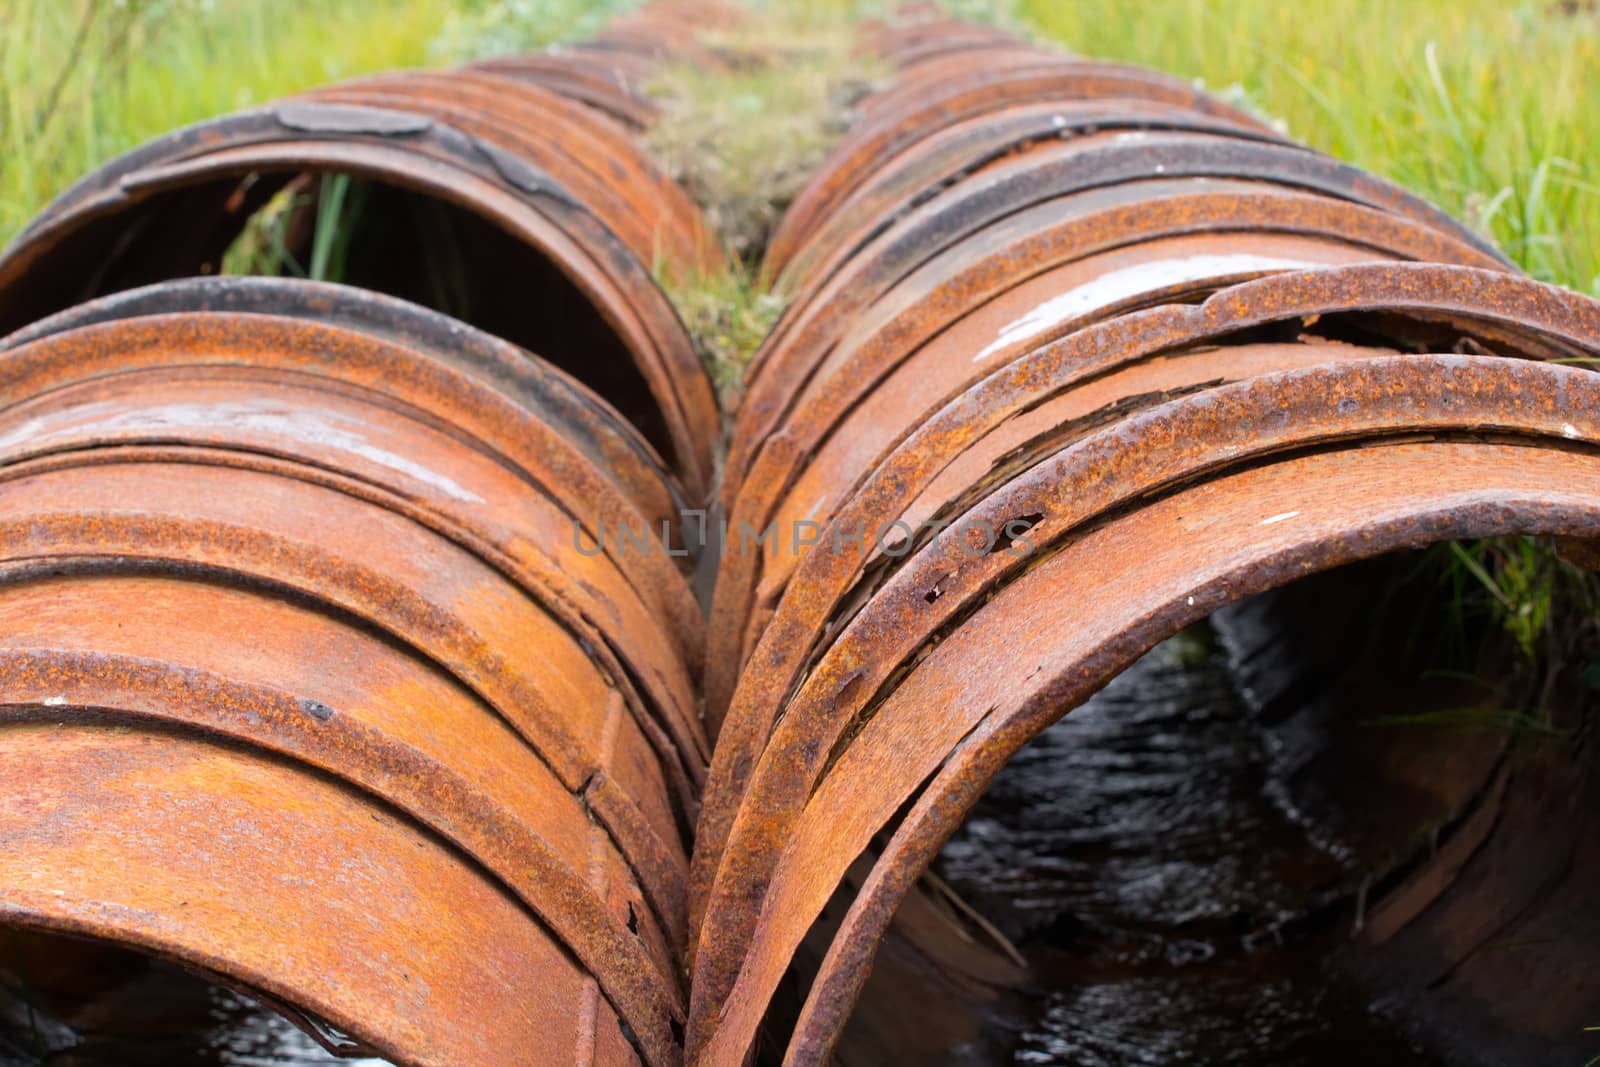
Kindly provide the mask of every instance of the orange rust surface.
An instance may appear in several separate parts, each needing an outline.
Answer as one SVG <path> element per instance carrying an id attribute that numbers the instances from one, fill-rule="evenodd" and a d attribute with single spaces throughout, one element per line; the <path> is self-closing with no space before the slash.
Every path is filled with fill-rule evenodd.
<path id="1" fill-rule="evenodd" d="M 641 87 L 664 60 L 727 65 L 701 31 L 745 16 L 715 0 L 668 0 L 615 20 L 585 45 L 458 70 L 365 77 L 160 138 L 69 188 L 0 260 L 0 367 L 0 780 L 0 923 L 105 940 L 172 959 L 335 1027 L 396 1064 L 746 1064 L 764 1031 L 787 1064 L 824 1064 L 835 1049 L 892 915 L 1006 758 L 1163 638 L 1223 605 L 1345 562 L 1443 539 L 1536 533 L 1585 561 L 1600 538 L 1600 377 L 1600 303 L 1521 278 L 1476 234 L 1406 191 L 1294 144 L 1259 120 L 1171 76 L 1062 54 L 919 9 L 862 28 L 862 46 L 899 68 L 787 212 L 765 267 L 792 302 L 753 362 L 718 499 L 732 528 L 776 529 L 775 541 L 723 545 L 709 625 L 689 586 L 681 514 L 711 499 L 719 417 L 692 344 L 651 270 L 703 271 L 721 259 L 702 217 L 635 140 L 655 112 Z M 547 257 L 620 341 L 650 404 L 577 381 L 521 347 L 390 296 L 290 279 L 191 279 L 283 183 L 328 170 L 379 178 L 467 210 Z M 854 888 L 815 974 L 793 970 L 825 903 Z M 774 1032 L 767 1011 L 787 975 L 810 987 L 792 1032 Z M 625 523 L 649 533 L 634 547 L 595 534 Z"/>
<path id="2" fill-rule="evenodd" d="M 753 362 L 720 496 L 732 529 L 776 530 L 773 542 L 731 543 L 721 561 L 708 645 L 707 724 L 716 744 L 691 867 L 691 1061 L 733 1067 L 750 1057 L 784 976 L 810 991 L 793 1029 L 763 1039 L 788 1064 L 824 1064 L 841 1036 L 891 916 L 1006 758 L 1157 642 L 1219 606 L 1347 561 L 1443 539 L 1527 532 L 1577 544 L 1600 528 L 1600 380 L 1581 366 L 1600 353 L 1600 303 L 1517 277 L 1497 250 L 1428 203 L 1304 148 L 1187 85 L 1157 74 L 1050 54 L 999 33 L 932 16 L 866 27 L 863 45 L 901 67 L 792 205 L 768 253 L 766 273 L 793 300 Z M 858 884 L 819 969 L 790 973 L 825 904 Z M 804 548 L 787 534 L 810 524 Z"/>

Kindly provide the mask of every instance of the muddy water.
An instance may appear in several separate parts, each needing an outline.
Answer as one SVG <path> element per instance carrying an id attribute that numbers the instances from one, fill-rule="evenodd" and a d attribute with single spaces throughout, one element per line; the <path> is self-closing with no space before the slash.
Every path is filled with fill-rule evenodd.
<path id="1" fill-rule="evenodd" d="M 942 875 L 1017 944 L 1030 964 L 1029 990 L 1005 1009 L 986 1045 L 1010 1049 L 1013 1063 L 1102 1067 L 1189 1064 L 1331 1067 L 1362 1059 L 1374 1064 L 1419 1065 L 1438 1063 L 1410 1044 L 1372 1007 L 1374 998 L 1329 979 L 1319 961 L 1345 938 L 1347 918 L 1318 915 L 1314 903 L 1359 874 L 1355 857 L 1297 813 L 1282 782 L 1289 748 L 1279 718 L 1267 716 L 1242 678 L 1257 681 L 1238 649 L 1208 623 L 1160 646 L 1080 710 L 1057 723 L 1006 768 L 939 862 Z"/>

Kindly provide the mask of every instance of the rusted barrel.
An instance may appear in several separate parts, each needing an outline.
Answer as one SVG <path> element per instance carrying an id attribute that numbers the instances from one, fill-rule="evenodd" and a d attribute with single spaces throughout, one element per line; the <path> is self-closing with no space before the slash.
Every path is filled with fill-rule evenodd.
<path id="1" fill-rule="evenodd" d="M 722 69 L 727 65 L 716 49 L 704 39 L 707 31 L 732 26 L 747 17 L 739 7 L 721 0 L 663 0 L 612 18 L 602 31 L 575 47 L 609 55 L 640 57 L 647 60 L 689 63 L 710 70 Z"/>
<path id="2" fill-rule="evenodd" d="M 156 285 L 75 309 L 4 341 L 0 436 L 1 757 L 17 763 L 0 818 L 8 841 L 0 902 L 7 923 L 100 938 L 174 959 L 324 1020 L 399 1064 L 679 1061 L 688 839 L 706 755 L 690 668 L 699 655 L 697 613 L 683 576 L 664 552 L 586 551 L 574 528 L 627 518 L 643 530 L 677 505 L 681 492 L 637 432 L 582 385 L 516 348 L 413 305 L 340 287 L 279 279 L 218 278 Z"/>
<path id="3" fill-rule="evenodd" d="M 624 125 L 639 131 L 648 126 L 658 112 L 647 92 L 648 82 L 659 72 L 663 62 L 692 63 L 714 70 L 727 66 L 723 58 L 701 39 L 706 30 L 736 26 L 748 16 L 741 8 L 714 0 L 676 0 L 661 2 L 616 17 L 592 41 L 554 46 L 542 52 L 493 58 L 473 64 L 472 68 L 509 76 L 532 83 L 597 108 Z"/>
<path id="4" fill-rule="evenodd" d="M 595 108 L 629 129 L 642 132 L 657 115 L 657 108 L 644 91 L 653 70 L 650 62 L 617 54 L 600 54 L 590 50 L 563 48 L 546 52 L 500 57 L 479 61 L 468 68 L 511 77 L 547 89 Z"/>
<path id="5" fill-rule="evenodd" d="M 446 310 L 566 369 L 618 407 L 667 458 L 696 500 L 709 484 L 718 423 L 711 387 L 685 329 L 656 281 L 656 270 L 688 277 L 720 265 L 723 253 L 688 197 L 640 146 L 634 133 L 574 88 L 597 70 L 628 69 L 633 52 L 599 53 L 598 67 L 573 66 L 575 80 L 553 82 L 487 69 L 400 72 L 351 81 L 177 131 L 125 154 L 66 190 L 0 255 L 0 333 L 83 300 L 166 279 L 213 273 L 250 219 L 281 191 L 316 189 L 306 175 L 341 174 L 369 186 L 359 211 L 341 222 L 347 249 L 344 281 Z M 684 47 L 682 16 L 652 16 L 680 28 L 660 38 L 667 53 Z M 309 245 L 317 204 L 301 208 L 298 247 Z"/>
<path id="6" fill-rule="evenodd" d="M 1580 362 L 1600 356 L 1600 303 L 1518 277 L 1482 238 L 1401 189 L 1286 141 L 1265 124 L 1166 76 L 1035 52 L 1027 61 L 995 65 L 993 34 L 938 27 L 901 38 L 908 64 L 796 202 L 768 266 L 793 300 L 753 366 L 723 488 L 730 521 L 708 646 L 708 724 L 716 743 L 693 859 L 690 1054 L 695 1063 L 743 1063 L 807 932 L 832 931 L 791 1034 L 772 1034 L 788 1064 L 824 1063 L 838 1038 L 894 911 L 1007 757 L 1159 641 L 1226 604 L 1342 563 L 1441 540 L 1511 534 L 1600 537 L 1600 380 Z M 842 920 L 829 898 L 859 884 Z"/>
<path id="7" fill-rule="evenodd" d="M 589 46 L 453 71 L 412 71 L 361 78 L 179 131 L 138 148 L 67 189 L 0 257 L 0 457 L 0 754 L 10 786 L 0 804 L 0 923 L 162 956 L 277 1007 L 327 1044 L 408 1064 L 681 1063 L 685 1018 L 688 854 L 709 752 L 696 692 L 704 629 L 679 520 L 707 492 L 718 421 L 707 377 L 655 273 L 686 277 L 719 268 L 723 253 L 694 206 L 635 139 L 652 112 L 627 78 L 667 61 L 721 62 L 697 38 L 711 5 L 683 1 L 618 18 Z M 285 190 L 299 196 L 284 241 L 303 255 L 320 211 L 318 173 L 367 182 L 364 211 L 339 219 L 350 286 L 275 278 L 208 277 L 255 214 Z"/>
<path id="8" fill-rule="evenodd" d="M 796 256 L 811 265 L 793 281 L 794 299 L 752 364 L 723 483 L 723 502 L 734 528 L 765 529 L 796 471 L 784 455 L 806 456 L 829 433 L 840 447 L 855 447 L 856 437 L 832 429 L 839 415 L 879 388 L 882 376 L 923 345 L 954 352 L 981 334 L 959 380 L 908 374 L 919 398 L 956 380 L 971 381 L 1010 354 L 1172 290 L 1193 293 L 1263 271 L 1391 258 L 1498 268 L 1504 261 L 1475 235 L 1403 190 L 1250 126 L 1135 98 L 1066 100 L 945 129 L 882 163 L 854 201 L 808 230 L 819 241 Z M 707 700 L 713 722 L 727 701 L 738 664 L 750 643 L 742 625 L 762 603 L 748 552 L 724 558 Z M 1077 295 L 1051 305 L 1033 297 L 1076 287 Z M 794 498 L 802 516 L 819 498 Z M 832 373 L 860 353 L 850 375 Z M 833 183 L 825 168 L 811 188 Z"/>

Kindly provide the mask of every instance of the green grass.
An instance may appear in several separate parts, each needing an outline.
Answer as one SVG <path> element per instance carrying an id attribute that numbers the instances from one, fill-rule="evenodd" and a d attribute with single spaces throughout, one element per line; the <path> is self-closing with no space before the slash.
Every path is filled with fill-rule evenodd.
<path id="1" fill-rule="evenodd" d="M 775 12 L 710 37 L 708 42 L 721 53 L 737 58 L 729 71 L 705 70 L 691 64 L 669 67 L 647 89 L 663 108 L 659 121 L 646 133 L 650 147 L 696 199 L 733 253 L 751 262 L 759 256 L 785 208 L 819 166 L 835 141 L 849 129 L 850 106 L 885 81 L 889 70 L 854 53 L 855 38 L 845 21 L 818 20 L 814 12 Z"/>
<path id="2" fill-rule="evenodd" d="M 1157 0 L 1133 6 L 1118 0 L 1022 0 L 1021 12 L 1044 35 L 1079 52 L 1149 65 L 1190 77 L 1284 122 L 1290 134 L 1324 151 L 1395 180 L 1484 231 L 1534 277 L 1600 295 L 1600 81 L 1600 11 L 1590 2 L 1475 0 L 1342 0 L 1338 3 L 1300 4 L 1269 0 Z"/>
<path id="3" fill-rule="evenodd" d="M 1533 669 L 1535 712 L 1546 717 L 1552 712 L 1552 694 L 1563 673 L 1573 673 L 1584 690 L 1600 689 L 1600 575 L 1564 560 L 1548 540 L 1524 536 L 1445 544 L 1434 551 L 1450 554 L 1436 568 L 1453 616 L 1459 620 L 1474 614 L 1486 617 L 1514 642 L 1526 664 Z"/>
<path id="4" fill-rule="evenodd" d="M 763 284 L 752 267 L 735 258 L 728 269 L 706 276 L 687 279 L 664 277 L 660 279 L 695 341 L 717 388 L 723 412 L 733 412 L 741 394 L 744 368 L 782 312 L 784 302 Z"/>
<path id="5" fill-rule="evenodd" d="M 439 57 L 436 43 L 460 4 L 451 0 L 341 0 L 337 3 L 289 0 L 0 0 L 0 240 L 7 240 L 64 186 L 110 157 L 170 129 L 327 82 L 377 70 L 421 65 Z"/>
<path id="6" fill-rule="evenodd" d="M 707 71 L 691 64 L 668 67 L 647 89 L 660 105 L 661 115 L 647 134 L 650 149 L 697 201 L 729 252 L 730 269 L 703 278 L 660 277 L 694 336 L 728 410 L 737 402 L 744 368 L 784 306 L 760 273 L 760 257 L 784 210 L 849 127 L 850 106 L 881 83 L 889 71 L 856 55 L 854 35 L 846 18 L 823 7 L 785 5 L 708 36 L 708 44 L 732 61 L 727 71 Z"/>
<path id="7" fill-rule="evenodd" d="M 527 51 L 558 41 L 581 40 L 595 35 L 613 16 L 637 6 L 637 0 L 471 0 L 456 0 L 432 43 L 431 53 L 442 61 L 458 61 Z"/>

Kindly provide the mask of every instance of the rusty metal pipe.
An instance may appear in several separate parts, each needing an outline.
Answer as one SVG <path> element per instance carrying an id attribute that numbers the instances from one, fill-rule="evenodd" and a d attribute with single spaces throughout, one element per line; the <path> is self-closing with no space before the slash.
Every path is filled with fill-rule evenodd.
<path id="1" fill-rule="evenodd" d="M 633 81 L 664 61 L 722 62 L 698 38 L 717 5 L 684 0 L 617 20 L 592 47 L 462 72 L 405 72 L 356 80 L 177 132 L 130 152 L 66 190 L 0 258 L 0 462 L 0 763 L 30 766 L 0 805 L 0 923 L 95 938 L 170 959 L 254 994 L 348 1051 L 378 1053 L 400 1064 L 681 1063 L 686 1007 L 687 857 L 709 753 L 697 701 L 704 617 L 687 583 L 695 564 L 681 515 L 706 494 L 719 421 L 705 370 L 652 272 L 689 276 L 717 269 L 723 256 L 698 212 L 634 138 L 653 113 Z M 347 286 L 274 279 L 204 278 L 254 214 L 283 190 L 300 196 L 313 173 L 348 175 L 433 209 L 481 252 L 468 288 L 505 339 L 395 297 Z M 369 267 L 361 279 L 406 293 L 407 277 Z M 344 219 L 354 249 L 377 231 Z"/>
<path id="2" fill-rule="evenodd" d="M 832 521 L 843 529 L 870 528 L 898 519 L 940 472 L 1001 427 L 1113 370 L 1155 358 L 1179 357 L 1237 334 L 1278 322 L 1294 328 L 1309 319 L 1361 310 L 1448 324 L 1449 336 L 1481 337 L 1479 344 L 1502 344 L 1505 334 L 1520 335 L 1519 348 L 1541 358 L 1574 357 L 1593 350 L 1600 331 L 1600 310 L 1590 301 L 1497 273 L 1435 266 L 1372 265 L 1272 276 L 1226 289 L 1197 306 L 1169 305 L 1129 314 L 1071 333 L 990 374 L 917 424 L 909 425 L 872 465 L 871 472 L 834 505 Z M 812 642 L 844 600 L 851 579 L 866 563 L 865 553 L 825 536 L 804 553 L 742 673 L 731 710 L 722 725 L 697 838 L 694 879 L 697 893 L 705 892 L 752 761 L 764 745 L 780 699 L 790 690 Z M 753 563 L 749 552 L 736 557 Z"/>
<path id="3" fill-rule="evenodd" d="M 843 804 L 838 817 L 871 836 L 870 810 L 892 814 L 947 755 L 942 749 L 923 772 L 908 737 L 888 735 L 889 761 L 909 776 L 887 774 L 882 761 L 870 761 L 859 784 L 826 785 L 853 765 L 854 741 L 891 729 L 895 694 L 937 663 L 954 636 L 968 631 L 987 643 L 985 654 L 954 660 L 963 693 L 941 692 L 924 705 L 956 744 L 967 732 L 952 709 L 1010 708 L 1006 685 L 1028 685 L 1035 672 L 997 650 L 1014 646 L 1022 659 L 1038 653 L 1015 625 L 981 626 L 969 617 L 1009 585 L 1005 570 L 1057 565 L 1058 519 L 1077 524 L 1117 514 L 1162 485 L 1180 487 L 1250 467 L 1251 456 L 1321 448 L 1336 455 L 1377 455 L 1347 446 L 1362 435 L 1405 441 L 1413 434 L 1447 439 L 1455 428 L 1470 459 L 1478 434 L 1527 438 L 1511 452 L 1487 450 L 1492 462 L 1447 461 L 1470 475 L 1458 491 L 1418 472 L 1438 470 L 1449 443 L 1423 449 L 1393 474 L 1396 516 L 1443 511 L 1468 524 L 1593 537 L 1600 527 L 1590 482 L 1600 476 L 1600 457 L 1580 446 L 1600 443 L 1590 405 L 1600 399 L 1600 386 L 1589 372 L 1490 357 L 1372 356 L 1354 362 L 1269 374 L 1186 396 L 1085 438 L 993 492 L 993 501 L 957 512 L 973 524 L 981 518 L 996 529 L 1025 516 L 1030 553 L 972 550 L 950 530 L 871 583 L 854 616 L 834 617 L 833 630 L 798 690 L 769 698 L 780 713 L 742 792 L 702 920 L 691 1007 L 691 1045 L 710 1063 L 730 1062 L 749 1041 L 775 983 L 816 911 L 781 895 L 786 880 L 800 879 L 821 905 L 836 885 L 821 865 L 849 861 L 857 846 L 842 847 L 840 824 L 809 846 L 797 820 L 813 804 Z M 1409 518 L 1395 518 L 1389 539 L 1344 535 L 1331 563 L 1431 538 L 1408 532 Z M 1320 500 L 1348 525 L 1361 497 L 1308 491 L 1305 475 L 1284 479 L 1294 501 Z M 1263 513 L 1227 495 L 1217 507 L 1274 520 L 1299 514 L 1293 507 Z M 1057 612 L 1060 589 L 1049 588 L 1040 606 L 1072 634 L 1080 616 Z M 1173 537 L 1167 523 L 1167 543 L 1184 546 L 1174 561 L 1199 566 L 1188 537 Z M 1049 632 L 1042 647 L 1082 648 L 1082 639 Z M 1566 509 L 1560 529 L 1547 529 L 1543 508 Z M 904 789 L 880 806 L 865 799 L 877 789 Z M 1218 558 L 1229 567 L 1238 559 L 1236 538 Z M 914 650 L 941 633 L 933 658 Z M 868 947 L 837 947 L 837 955 L 857 959 Z M 1268 570 L 1275 582 L 1306 570 Z M 704 818 L 698 849 L 712 848 Z M 1232 597 L 1228 582 L 1219 579 L 1219 596 Z M 960 821 L 941 823 L 948 835 Z M 872 717 L 850 723 L 864 709 Z"/>
<path id="4" fill-rule="evenodd" d="M 1033 62 L 996 65 L 982 53 L 958 67 L 961 57 L 946 63 L 928 63 L 912 69 L 918 74 L 899 89 L 905 100 L 895 97 L 868 112 L 869 119 L 835 148 L 810 184 L 797 196 L 774 235 L 768 256 L 773 269 L 783 267 L 801 235 L 809 231 L 863 180 L 909 144 L 948 125 L 1005 108 L 1044 99 L 1134 99 L 1172 104 L 1271 132 L 1261 121 L 1172 77 L 1118 64 L 1079 61 L 1045 55 Z"/>
<path id="5" fill-rule="evenodd" d="M 1600 304 L 1520 278 L 1484 239 L 1405 191 L 1291 143 L 1264 122 L 1165 74 L 1069 56 L 921 9 L 863 29 L 863 46 L 899 68 L 784 217 L 766 265 L 791 303 L 753 363 L 719 498 L 734 530 L 777 528 L 779 541 L 725 545 L 707 633 L 680 515 L 711 492 L 718 416 L 692 344 L 652 273 L 699 274 L 721 262 L 702 217 L 633 139 L 655 112 L 640 87 L 663 62 L 729 63 L 701 29 L 740 17 L 716 0 L 671 0 L 615 20 L 588 44 L 451 71 L 363 77 L 169 135 L 126 155 L 62 194 L 0 262 L 0 512 L 0 758 L 20 784 L 0 802 L 0 923 L 104 940 L 178 961 L 400 1063 L 744 1064 L 806 937 L 822 955 L 783 1058 L 818 1065 L 832 1054 L 893 914 L 1005 759 L 1164 637 L 1221 606 L 1332 566 L 1442 539 L 1518 533 L 1600 540 L 1600 378 L 1563 362 L 1600 359 Z M 536 292 L 573 304 L 587 334 L 545 332 L 517 301 L 501 338 L 389 295 L 289 279 L 173 279 L 206 270 L 269 199 L 332 172 L 434 205 L 510 262 L 547 265 Z M 505 301 L 490 271 L 469 275 L 474 297 Z M 842 921 L 816 923 L 842 892 Z M 809 548 L 780 536 L 811 523 Z"/>
<path id="6" fill-rule="evenodd" d="M 1321 542 L 1315 529 L 1296 531 L 1305 541 L 1275 545 L 1253 544 L 1237 571 L 1194 584 L 1155 613 L 1161 621 L 1148 629 L 1129 626 L 1117 640 L 1084 656 L 1090 665 L 1064 668 L 1014 711 L 976 728 L 924 790 L 847 915 L 812 990 L 786 1056 L 786 1063 L 821 1063 L 838 1035 L 886 919 L 906 885 L 928 864 L 997 768 L 1042 728 L 1082 700 L 1076 694 L 1130 665 L 1132 641 L 1170 633 L 1235 599 L 1275 587 L 1309 573 L 1383 551 L 1444 540 L 1531 533 L 1557 535 L 1573 529 L 1590 538 L 1600 526 L 1600 512 L 1595 507 L 1594 455 L 1581 460 L 1528 449 L 1420 449 L 1388 473 L 1363 463 L 1342 479 L 1320 470 L 1299 467 L 1282 473 L 1295 482 L 1276 499 L 1261 484 L 1237 484 L 1267 508 L 1303 502 L 1308 484 L 1334 495 L 1364 493 L 1359 519 L 1348 506 L 1324 525 Z M 1417 470 L 1424 465 L 1431 470 L 1447 464 L 1453 473 L 1434 487 L 1426 504 L 1416 499 Z M 1144 545 L 1171 544 L 1170 526 L 1160 526 Z M 1058 637 L 1058 648 L 1078 638 L 1079 632 Z M 1144 573 L 1152 573 L 1153 552 L 1145 558 Z M 1048 591 L 1056 604 L 1062 592 L 1059 585 Z M 1151 605 L 1123 603 L 1118 607 L 1139 609 Z M 1188 498 L 1179 507 L 1192 508 L 1197 502 Z M 1172 508 L 1152 522 L 1176 515 Z M 1323 517 L 1307 514 L 1308 524 Z"/>
<path id="7" fill-rule="evenodd" d="M 1498 251 L 1440 211 L 1389 185 L 1286 142 L 1266 126 L 1150 74 L 1043 54 L 991 33 L 939 23 L 877 32 L 870 47 L 905 64 L 896 85 L 862 105 L 860 120 L 785 218 L 767 266 L 794 299 L 755 360 L 721 495 L 732 527 L 776 528 L 781 540 L 728 546 L 721 561 L 708 654 L 708 726 L 717 739 L 691 867 L 690 1057 L 700 1064 L 743 1063 L 807 932 L 830 943 L 788 1044 L 785 1063 L 820 1064 L 831 1054 L 895 909 L 1008 755 L 1162 638 L 1227 602 L 1354 559 L 1447 538 L 1523 532 L 1592 539 L 1600 530 L 1600 441 L 1593 373 L 1552 363 L 1600 356 L 1600 304 L 1515 277 Z M 859 884 L 842 924 L 813 926 L 830 897 Z M 813 524 L 809 547 L 782 543 L 785 529 Z M 1008 533 L 970 545 L 973 524 Z M 859 537 L 899 522 L 904 535 Z M 1067 596 L 1091 609 L 1060 612 Z"/>
<path id="8" fill-rule="evenodd" d="M 7 385 L 0 397 L 0 606 L 9 623 L 2 640 L 23 655 L 0 675 L 0 704 L 81 709 L 73 714 L 218 735 L 330 774 L 458 850 L 527 912 L 523 920 L 593 979 L 600 1028 L 614 1007 L 648 1062 L 678 1061 L 687 819 L 692 819 L 703 754 L 689 677 L 660 612 L 674 603 L 695 611 L 677 568 L 654 559 L 655 601 L 639 568 L 575 555 L 562 564 L 544 554 L 568 544 L 561 518 L 610 495 L 619 514 L 635 506 L 600 461 L 629 457 L 642 481 L 648 452 L 598 400 L 524 353 L 481 341 L 449 356 L 403 348 L 400 338 L 446 325 L 422 310 L 367 305 L 351 290 L 281 281 L 216 280 L 138 291 L 46 322 L 4 346 Z M 355 988 L 330 1008 L 292 967 L 263 975 L 246 964 L 254 949 L 215 929 L 201 939 L 213 956 L 181 958 L 334 1020 L 384 1019 L 379 992 Z M 376 1035 L 400 1062 L 438 1062 L 433 1021 Z M 537 417 L 547 411 L 624 443 L 587 454 Z M 340 325 L 180 307 L 282 302 Z M 153 951 L 153 929 L 138 921 L 99 929 L 100 935 Z M 58 927 L 72 919 L 20 906 L 17 921 Z M 635 1056 L 626 1038 L 610 1044 L 611 1055 Z M 455 991 L 441 976 L 435 992 L 446 1004 Z M 672 499 L 660 469 L 655 501 Z M 358 332 L 363 321 L 382 325 L 382 336 Z"/>
<path id="9" fill-rule="evenodd" d="M 556 266 L 620 349 L 619 356 L 558 352 L 569 369 L 604 389 L 644 427 L 697 497 L 708 483 L 718 422 L 710 387 L 689 338 L 651 273 L 659 259 L 671 270 L 693 274 L 721 261 L 696 212 L 622 129 L 588 108 L 531 86 L 508 81 L 498 92 L 492 74 L 421 74 L 372 79 L 191 127 L 137 148 L 66 190 L 0 257 L 0 329 L 10 330 L 85 298 L 159 280 L 212 270 L 256 208 L 294 174 L 345 173 L 418 193 L 476 216 Z M 515 310 L 525 324 L 517 340 L 537 350 L 552 334 L 524 309 Z M 167 226 L 182 217 L 179 242 Z"/>
<path id="10" fill-rule="evenodd" d="M 10 924 L 114 941 L 215 974 L 311 1012 L 395 1062 L 425 1065 L 508 1062 L 507 1049 L 546 1062 L 638 1062 L 593 980 L 503 892 L 449 846 L 415 830 L 404 818 L 329 781 L 252 752 L 109 723 L 79 723 L 44 690 L 38 703 L 5 707 L 0 752 L 7 788 L 0 797 L 0 820 L 8 829 L 8 847 L 0 853 L 0 920 Z M 531 988 L 542 993 L 529 1002 L 506 994 Z"/>
<path id="11" fill-rule="evenodd" d="M 791 343 L 796 360 L 820 365 L 791 386 L 793 418 L 759 447 L 751 447 L 752 475 L 738 486 L 730 510 L 735 523 L 763 529 L 783 496 L 795 491 L 800 470 L 827 447 L 843 417 L 862 410 L 877 387 L 888 397 L 907 392 L 930 403 L 955 395 L 984 371 L 1103 316 L 1126 311 L 1175 282 L 1198 294 L 1238 270 L 1275 271 L 1311 265 L 1294 254 L 1262 255 L 1280 235 L 1336 238 L 1352 259 L 1406 258 L 1492 264 L 1472 249 L 1423 226 L 1367 208 L 1300 194 L 1256 193 L 1251 186 L 1186 195 L 1187 183 L 1130 183 L 1111 196 L 1093 192 L 1050 201 L 953 248 L 910 276 L 854 321 L 834 317 L 849 314 L 852 286 L 818 305 L 826 314 Z M 724 555 L 716 596 L 706 689 L 709 721 L 717 726 L 738 666 L 743 620 L 750 610 L 760 561 L 747 552 Z M 1189 241 L 1190 254 L 1138 268 L 1139 242 L 1185 235 L 1209 238 Z M 942 373 L 928 377 L 917 355 L 942 350 L 952 353 Z M 830 507 L 836 493 L 795 497 L 803 512 L 820 499 Z M 1094 265 L 1124 272 L 1101 282 Z M 1071 264 L 1081 259 L 1089 272 L 1073 276 Z M 1320 261 L 1335 264 L 1331 246 Z M 826 373 L 831 368 L 850 367 L 850 374 Z"/>
<path id="12" fill-rule="evenodd" d="M 1474 265 L 1503 264 L 1499 256 L 1482 250 L 1482 240 L 1412 195 L 1346 166 L 1302 150 L 1222 136 L 1175 134 L 1109 135 L 1038 147 L 1018 159 L 963 182 L 884 233 L 879 246 L 863 248 L 852 262 L 858 276 L 841 280 L 834 290 L 853 293 L 844 303 L 819 297 L 807 304 L 824 307 L 832 322 L 851 321 L 853 312 L 878 298 L 886 281 L 912 276 L 913 264 L 938 259 L 948 274 L 967 262 L 960 254 L 942 253 L 967 234 L 981 241 L 985 224 L 995 226 L 986 251 L 1019 260 L 1028 246 L 1019 240 L 1000 245 L 1024 224 L 1020 212 L 1047 199 L 1104 188 L 1121 194 L 1136 212 L 1142 203 L 1140 182 L 1206 178 L 1258 181 L 1337 198 L 1411 219 L 1438 230 L 1469 250 L 1457 253 L 1440 251 L 1437 258 Z M 772 433 L 794 400 L 793 384 L 807 379 L 804 357 L 836 334 L 804 344 L 794 341 L 768 351 L 774 361 L 772 374 L 754 374 L 738 419 L 737 437 L 729 456 L 726 485 L 740 485 L 753 462 L 752 449 Z M 862 284 L 860 273 L 870 270 L 871 281 Z"/>
<path id="13" fill-rule="evenodd" d="M 675 523 L 690 501 L 657 453 L 614 408 L 563 372 L 518 347 L 431 310 L 378 293 L 335 284 L 268 277 L 228 276 L 187 279 L 125 291 L 75 306 L 0 339 L 0 350 L 14 348 L 42 338 L 93 324 L 158 315 L 197 312 L 269 315 L 307 320 L 367 334 L 463 372 L 537 415 L 535 426 L 547 425 L 558 431 L 543 448 L 579 447 L 599 477 L 614 479 L 620 489 L 634 499 L 641 518 L 658 530 L 662 523 Z"/>

